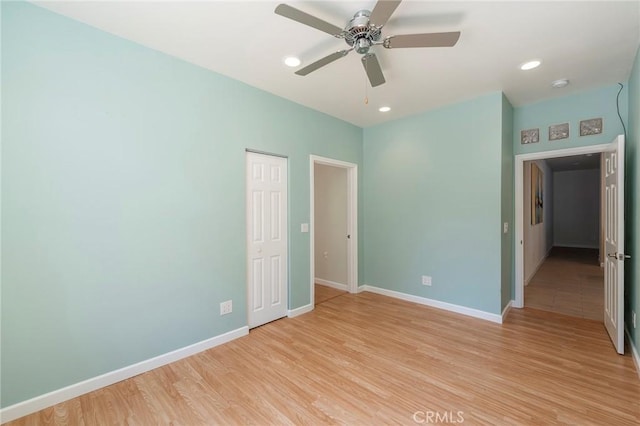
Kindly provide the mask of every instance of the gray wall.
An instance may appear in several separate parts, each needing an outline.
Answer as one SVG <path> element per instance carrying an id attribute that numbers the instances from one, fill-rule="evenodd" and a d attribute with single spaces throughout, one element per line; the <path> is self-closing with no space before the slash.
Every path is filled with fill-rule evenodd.
<path id="1" fill-rule="evenodd" d="M 318 164 L 316 164 L 314 181 L 315 187 L 314 218 L 315 234 L 314 238 L 315 244 L 315 274 L 316 280 L 325 281 L 346 286 L 348 281 L 347 242 L 347 169 Z"/>
<path id="2" fill-rule="evenodd" d="M 600 228 L 600 172 L 598 168 L 597 169 L 583 170 L 554 172 L 553 187 L 554 210 L 553 217 L 553 245 L 558 246 L 588 248 L 599 248 Z"/>
<path id="3" fill-rule="evenodd" d="M 554 213 L 553 180 L 554 177 L 546 161 L 542 160 L 535 161 L 543 175 L 544 182 L 543 209 L 543 222 L 535 225 L 531 225 L 531 164 L 534 162 L 528 161 L 524 163 L 524 189 L 523 193 L 524 203 L 523 211 L 524 215 L 524 271 L 525 283 L 528 283 L 544 260 L 547 256 L 553 245 L 553 211 Z"/>

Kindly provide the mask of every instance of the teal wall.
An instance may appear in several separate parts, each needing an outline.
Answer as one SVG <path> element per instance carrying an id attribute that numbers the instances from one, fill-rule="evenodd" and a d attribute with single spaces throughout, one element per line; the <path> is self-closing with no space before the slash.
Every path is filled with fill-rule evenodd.
<path id="1" fill-rule="evenodd" d="M 514 154 L 521 154 L 567 148 L 609 143 L 618 135 L 624 133 L 618 117 L 616 109 L 616 96 L 620 87 L 617 84 L 601 88 L 520 107 L 514 109 Z M 603 117 L 603 134 L 579 137 L 579 122 L 584 119 Z M 553 141 L 548 140 L 548 126 L 559 123 L 570 123 L 570 138 Z M 522 129 L 539 128 L 540 134 L 540 143 L 521 145 L 520 140 L 520 133 Z M 628 115 L 627 87 L 624 88 L 620 96 L 620 112 L 626 123 Z"/>
<path id="2" fill-rule="evenodd" d="M 626 231 L 625 240 L 625 251 L 632 256 L 625 264 L 625 277 L 626 315 L 627 327 L 636 350 L 640 351 L 640 333 L 638 328 L 634 328 L 631 318 L 631 312 L 635 311 L 640 316 L 640 184 L 640 50 L 636 55 L 629 82 L 629 113 L 628 130 L 626 144 L 626 178 L 625 199 L 626 203 L 625 214 Z"/>
<path id="3" fill-rule="evenodd" d="M 492 93 L 473 100 L 365 129 L 364 146 L 365 254 L 365 284 L 465 306 L 493 313 L 500 313 L 501 251 L 501 229 L 502 93 Z M 434 279 L 431 287 L 421 285 L 421 275 L 431 275 Z"/>
<path id="4" fill-rule="evenodd" d="M 2 407 L 156 356 L 246 325 L 244 159 L 245 147 L 288 155 L 290 178 L 290 308 L 309 304 L 309 234 L 299 233 L 299 224 L 309 220 L 309 154 L 314 154 L 359 164 L 359 282 L 498 314 L 513 296 L 513 154 L 609 142 L 622 131 L 615 110 L 616 85 L 514 109 L 500 92 L 364 130 L 222 76 L 25 3 L 2 2 L 2 142 L 1 175 L 2 231 L 0 388 Z M 628 252 L 639 253 L 638 218 L 640 111 L 640 67 L 637 57 L 628 92 L 624 89 L 621 101 L 623 118 L 631 109 L 627 149 L 628 183 Z M 640 255 L 627 264 L 628 304 L 633 309 L 640 307 Z M 603 135 L 578 138 L 577 122 L 592 117 L 604 117 Z M 570 121 L 572 138 L 557 142 L 547 141 L 547 125 Z M 539 126 L 542 138 L 539 144 L 520 146 L 519 131 Z M 233 299 L 234 314 L 219 317 L 219 302 Z M 421 286 L 420 275 L 432 275 L 433 287 Z M 509 234 L 502 234 L 502 222 L 509 222 Z"/>
<path id="5" fill-rule="evenodd" d="M 244 160 L 246 147 L 288 155 L 290 174 L 290 308 L 309 304 L 309 234 L 300 234 L 300 223 L 309 221 L 309 154 L 316 154 L 362 165 L 362 129 L 168 56 L 105 33 L 27 3 L 2 2 L 2 314 L 1 382 L 3 407 L 238 328 L 246 325 Z M 234 314 L 219 317 L 219 302 L 233 299 Z"/>
<path id="6" fill-rule="evenodd" d="M 502 228 L 501 245 L 501 309 L 504 309 L 510 301 L 514 298 L 515 290 L 513 276 L 514 278 L 514 240 L 513 236 L 514 220 L 514 161 L 512 137 L 513 133 L 513 108 L 506 96 L 502 95 L 501 140 L 502 144 L 501 165 L 501 224 L 508 223 L 508 232 L 504 233 Z"/>

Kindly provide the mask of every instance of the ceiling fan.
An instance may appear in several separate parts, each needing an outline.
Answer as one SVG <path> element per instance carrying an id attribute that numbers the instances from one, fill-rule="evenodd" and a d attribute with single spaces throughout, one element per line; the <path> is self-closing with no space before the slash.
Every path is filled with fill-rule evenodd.
<path id="1" fill-rule="evenodd" d="M 327 33 L 337 38 L 344 39 L 350 47 L 331 54 L 310 64 L 298 70 L 294 74 L 304 76 L 345 56 L 353 50 L 363 55 L 361 59 L 372 88 L 378 86 L 386 82 L 375 53 L 370 52 L 371 47 L 381 45 L 386 49 L 403 48 L 432 47 L 450 47 L 456 44 L 460 36 L 460 31 L 448 32 L 396 35 L 388 36 L 381 40 L 382 36 L 382 29 L 402 0 L 378 0 L 372 11 L 366 10 L 357 11 L 344 29 L 285 4 L 278 4 L 274 13 Z"/>

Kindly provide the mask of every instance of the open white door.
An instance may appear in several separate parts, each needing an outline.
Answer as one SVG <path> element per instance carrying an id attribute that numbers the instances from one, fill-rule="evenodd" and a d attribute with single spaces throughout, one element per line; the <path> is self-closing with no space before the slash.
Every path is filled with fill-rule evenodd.
<path id="1" fill-rule="evenodd" d="M 248 324 L 252 328 L 286 316 L 288 305 L 288 283 L 287 192 L 287 158 L 247 152 L 247 240 Z"/>
<path id="2" fill-rule="evenodd" d="M 624 221 L 624 136 L 620 135 L 610 144 L 610 148 L 604 153 L 605 159 L 605 249 L 604 316 L 604 324 L 618 353 L 624 353 Z"/>

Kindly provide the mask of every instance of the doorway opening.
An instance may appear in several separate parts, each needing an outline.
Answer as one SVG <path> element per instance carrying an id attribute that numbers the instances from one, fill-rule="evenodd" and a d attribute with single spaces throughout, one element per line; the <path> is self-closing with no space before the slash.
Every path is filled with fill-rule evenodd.
<path id="1" fill-rule="evenodd" d="M 516 155 L 515 160 L 515 241 L 515 294 L 514 307 L 521 308 L 525 306 L 525 281 L 532 278 L 535 274 L 528 269 L 528 276 L 525 276 L 525 217 L 530 223 L 531 213 L 525 214 L 525 189 L 530 183 L 525 181 L 525 176 L 530 176 L 530 173 L 525 174 L 525 162 L 530 167 L 532 163 L 547 160 L 573 156 L 600 155 L 610 149 L 610 144 L 598 145 L 541 152 L 526 154 Z M 543 257 L 552 250 L 552 244 L 542 245 Z M 545 232 L 545 238 L 552 238 L 552 234 Z M 545 220 L 543 209 L 543 215 L 542 224 Z M 526 193 L 531 198 L 532 194 Z M 533 236 L 528 236 L 530 241 Z"/>
<path id="2" fill-rule="evenodd" d="M 523 203 L 524 306 L 581 318 L 603 321 L 604 288 L 604 274 L 600 258 L 602 238 L 602 195 L 601 153 L 589 153 L 588 154 L 551 158 L 524 162 L 524 178 L 522 183 Z"/>
<path id="3" fill-rule="evenodd" d="M 357 164 L 316 156 L 310 156 L 310 305 L 313 306 L 343 294 L 357 292 L 358 275 L 357 200 Z"/>
<path id="4" fill-rule="evenodd" d="M 524 307 L 524 194 L 523 185 L 525 162 L 530 161 L 579 155 L 600 153 L 604 159 L 600 164 L 603 172 L 601 199 L 604 222 L 603 236 L 604 244 L 601 255 L 604 265 L 604 282 L 603 291 L 604 297 L 603 322 L 615 348 L 619 354 L 624 354 L 624 260 L 628 257 L 624 252 L 624 167 L 625 141 L 623 135 L 619 135 L 612 142 L 608 144 L 516 155 L 515 161 L 515 299 L 513 306 L 519 308 Z M 532 196 L 532 208 L 539 208 L 539 201 Z M 532 210 L 532 215 L 537 218 L 538 212 Z"/>

